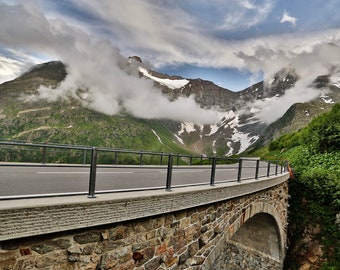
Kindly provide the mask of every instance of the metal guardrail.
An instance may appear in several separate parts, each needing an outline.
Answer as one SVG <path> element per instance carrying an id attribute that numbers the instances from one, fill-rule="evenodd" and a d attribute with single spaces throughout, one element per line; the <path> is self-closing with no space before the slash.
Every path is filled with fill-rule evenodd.
<path id="1" fill-rule="evenodd" d="M 89 187 L 86 195 L 90 198 L 95 198 L 97 193 L 132 191 L 151 189 L 159 189 L 162 187 L 149 187 L 134 189 L 96 192 L 96 185 L 97 167 L 105 165 L 117 165 L 121 164 L 135 166 L 142 166 L 146 164 L 145 156 L 149 156 L 148 165 L 167 166 L 166 181 L 163 188 L 167 191 L 171 191 L 172 188 L 179 187 L 199 185 L 205 185 L 201 183 L 194 184 L 172 185 L 172 177 L 173 167 L 183 165 L 191 166 L 195 165 L 202 166 L 210 166 L 211 171 L 209 182 L 205 183 L 211 186 L 224 181 L 215 181 L 216 170 L 220 164 L 233 164 L 230 169 L 237 169 L 237 178 L 230 181 L 235 181 L 240 182 L 244 180 L 255 179 L 281 174 L 287 171 L 288 162 L 282 161 L 266 161 L 266 175 L 260 175 L 259 171 L 261 167 L 259 158 L 251 158 L 243 157 L 239 158 L 215 157 L 207 157 L 203 155 L 193 155 L 146 151 L 141 151 L 122 149 L 106 148 L 83 146 L 77 146 L 57 144 L 28 143 L 24 142 L 4 141 L 0 141 L 0 157 L 4 157 L 0 161 L 0 166 L 49 166 L 54 165 L 71 167 L 86 166 L 90 166 L 89 179 Z M 54 194 L 55 193 L 40 195 L 38 194 L 0 197 L 0 199 L 11 199 L 32 198 L 54 196 L 74 195 L 85 194 L 81 192 L 76 193 Z M 251 177 L 244 177 L 243 172 L 247 168 L 251 168 L 255 170 Z M 19 152 L 32 151 L 36 154 L 23 155 L 17 154 L 12 157 L 10 152 Z M 108 154 L 110 158 L 99 160 L 99 152 L 102 155 Z M 70 160 L 70 151 L 77 151 Z M 68 165 L 65 161 L 71 161 Z M 248 163 L 254 163 L 251 167 Z M 125 154 L 125 159 L 121 157 Z M 130 157 L 135 155 L 135 159 Z M 243 164 L 247 161 L 248 165 Z M 54 159 L 49 156 L 55 156 Z M 17 162 L 19 158 L 21 162 Z M 63 162 L 63 164 L 58 163 Z"/>

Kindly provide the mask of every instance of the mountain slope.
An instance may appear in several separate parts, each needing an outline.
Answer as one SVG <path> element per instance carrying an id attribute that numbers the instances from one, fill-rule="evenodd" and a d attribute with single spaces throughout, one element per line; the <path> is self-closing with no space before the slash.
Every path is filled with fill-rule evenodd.
<path id="1" fill-rule="evenodd" d="M 324 106 L 325 111 L 335 102 L 340 102 L 338 85 L 324 77 L 317 78 L 315 82 L 316 87 L 327 88 L 329 93 L 309 103 L 293 105 L 282 118 L 268 127 L 258 116 L 259 109 L 251 106 L 257 101 L 279 100 L 300 78 L 294 71 L 286 69 L 276 74 L 270 83 L 260 82 L 240 92 L 233 92 L 222 88 L 208 81 L 197 79 L 190 80 L 176 76 L 169 76 L 144 68 L 140 58 L 135 57 L 127 60 L 135 68 L 139 76 L 153 81 L 154 85 L 170 100 L 175 100 L 181 97 L 194 96 L 195 101 L 203 108 L 218 109 L 220 122 L 212 125 L 201 125 L 167 119 L 156 119 L 150 120 L 134 118 L 123 112 L 119 115 L 109 116 L 91 110 L 84 104 L 83 99 L 75 95 L 50 101 L 41 97 L 24 101 L 27 96 L 38 95 L 38 87 L 42 85 L 57 90 L 59 84 L 67 77 L 67 70 L 64 64 L 60 62 L 50 62 L 36 66 L 13 81 L 7 82 L 0 85 L 0 139 L 87 145 L 173 152 L 192 152 L 202 154 L 231 155 L 240 153 L 256 143 L 265 143 L 280 134 L 301 128 L 315 115 L 319 114 Z M 87 89 L 77 89 L 81 95 L 86 94 Z"/>
<path id="2" fill-rule="evenodd" d="M 157 151 L 187 151 L 171 141 L 165 145 L 158 140 L 156 134 L 161 127 L 155 126 L 153 131 L 145 121 L 127 116 L 116 116 L 112 117 L 90 110 L 83 106 L 79 100 L 72 98 L 65 100 L 59 100 L 55 102 L 49 102 L 43 99 L 39 99 L 29 102 L 23 102 L 22 97 L 26 95 L 34 94 L 40 85 L 56 87 L 66 76 L 65 66 L 60 62 L 49 62 L 35 67 L 15 80 L 1 84 L 0 87 L 0 139 L 15 140 L 34 142 L 45 142 L 60 143 L 82 145 L 94 145 L 104 147 L 110 147 L 140 149 L 147 149 Z"/>
<path id="3" fill-rule="evenodd" d="M 266 131 L 261 138 L 257 143 L 256 146 L 263 146 L 267 145 L 271 141 L 279 137 L 284 134 L 291 133 L 299 130 L 308 125 L 315 117 L 320 115 L 325 112 L 330 111 L 333 105 L 340 102 L 340 89 L 338 83 L 333 83 L 329 80 L 329 76 L 321 76 L 315 79 L 315 83 L 317 87 L 328 90 L 319 97 L 309 102 L 303 103 L 295 103 L 287 110 L 285 114 L 276 121 L 271 124 L 267 127 Z"/>

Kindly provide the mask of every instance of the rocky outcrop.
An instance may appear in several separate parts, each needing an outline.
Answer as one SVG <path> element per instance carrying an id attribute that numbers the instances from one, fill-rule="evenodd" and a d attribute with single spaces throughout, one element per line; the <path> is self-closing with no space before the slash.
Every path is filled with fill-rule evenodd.
<path id="1" fill-rule="evenodd" d="M 287 254 L 287 261 L 292 261 L 298 268 L 298 270 L 315 270 L 320 269 L 321 265 L 326 261 L 324 257 L 324 246 L 320 242 L 320 234 L 321 230 L 319 225 L 315 224 L 309 224 L 304 230 L 301 238 L 296 240 L 291 246 L 289 254 Z"/>

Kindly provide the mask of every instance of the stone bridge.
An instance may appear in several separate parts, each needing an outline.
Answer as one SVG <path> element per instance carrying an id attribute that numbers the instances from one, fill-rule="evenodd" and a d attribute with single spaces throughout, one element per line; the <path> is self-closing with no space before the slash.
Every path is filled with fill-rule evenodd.
<path id="1" fill-rule="evenodd" d="M 179 188 L 174 189 L 170 192 L 156 190 L 103 194 L 91 200 L 84 196 L 77 196 L 0 201 L 0 269 L 34 269 L 38 270 L 59 269 L 86 269 L 90 270 L 109 269 L 133 269 L 140 270 L 163 269 L 282 269 L 283 260 L 285 255 L 288 199 L 288 174 L 285 173 L 271 177 L 216 185 Z"/>

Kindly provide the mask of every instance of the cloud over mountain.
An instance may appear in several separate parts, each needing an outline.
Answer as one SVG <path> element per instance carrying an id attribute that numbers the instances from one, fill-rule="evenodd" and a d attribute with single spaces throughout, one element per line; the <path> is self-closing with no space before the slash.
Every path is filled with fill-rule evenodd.
<path id="1" fill-rule="evenodd" d="M 288 89 L 284 95 L 280 99 L 256 101 L 253 105 L 262 111 L 259 115 L 260 119 L 268 123 L 271 123 L 280 117 L 293 104 L 299 102 L 306 102 L 313 99 L 322 93 L 325 89 L 318 89 L 313 86 L 314 80 L 321 75 L 328 75 L 333 68 L 339 66 L 340 60 L 340 47 L 330 43 L 314 43 L 310 40 L 310 44 L 306 38 L 304 47 L 296 48 L 296 51 L 286 51 L 279 49 L 275 51 L 271 48 L 265 47 L 258 47 L 250 56 L 240 52 L 239 56 L 244 59 L 248 66 L 253 67 L 255 72 L 260 67 L 264 72 L 265 76 L 265 83 L 269 86 L 274 75 L 273 71 L 279 71 L 282 67 L 286 67 L 291 71 L 297 73 L 300 78 L 292 88 Z M 283 75 L 282 79 L 286 78 Z"/>
<path id="2" fill-rule="evenodd" d="M 203 123 L 217 122 L 217 112 L 202 109 L 194 102 L 193 98 L 182 98 L 171 102 L 157 90 L 153 86 L 150 80 L 140 80 L 138 76 L 126 72 L 126 58 L 122 56 L 119 50 L 110 41 L 103 39 L 94 41 L 89 34 L 76 27 L 58 19 L 47 19 L 37 6 L 27 2 L 19 6 L 7 6 L 5 11 L 1 8 L 0 15 L 2 22 L 0 29 L 2 33 L 8 30 L 11 34 L 1 39 L 2 43 L 8 46 L 20 47 L 25 46 L 40 53 L 51 55 L 67 64 L 68 76 L 56 90 L 43 87 L 39 88 L 40 98 L 52 100 L 70 95 L 76 98 L 78 89 L 87 90 L 86 97 L 82 96 L 84 102 L 90 107 L 100 112 L 110 115 L 117 114 L 124 110 L 137 117 L 150 118 L 166 118 Z M 19 24 L 13 23 L 13 16 L 19 17 L 24 21 L 29 21 L 29 24 Z"/>
<path id="3" fill-rule="evenodd" d="M 340 44 L 339 17 L 331 17 L 326 28 L 318 28 L 308 31 L 294 32 L 296 27 L 284 28 L 283 22 L 294 23 L 296 18 L 290 15 L 291 6 L 274 1 L 264 0 L 253 2 L 245 0 L 222 1 L 218 0 L 204 1 L 157 1 L 153 0 L 135 1 L 54 1 L 16 1 L 12 4 L 0 0 L 0 55 L 7 55 L 0 59 L 3 77 L 22 71 L 41 60 L 60 60 L 67 64 L 69 75 L 56 92 L 40 88 L 41 95 L 52 99 L 59 95 L 69 94 L 77 97 L 77 89 L 81 88 L 89 91 L 83 101 L 95 109 L 108 114 L 118 113 L 122 110 L 148 118 L 174 118 L 178 120 L 212 122 L 216 121 L 216 112 L 204 110 L 194 103 L 192 97 L 170 102 L 156 91 L 149 80 L 139 80 L 132 72 L 126 73 L 126 57 L 137 54 L 157 67 L 185 64 L 214 68 L 229 68 L 242 71 L 250 71 L 258 81 L 262 76 L 268 83 L 273 75 L 283 68 L 291 67 L 305 79 L 286 94 L 287 104 L 255 104 L 270 109 L 280 107 L 284 110 L 292 98 L 297 98 L 296 102 L 315 97 L 315 91 L 309 87 L 316 75 L 324 74 L 329 66 L 339 64 L 338 49 Z M 319 3 L 318 8 L 328 13 L 335 10 L 338 4 L 334 2 L 324 5 Z M 275 23 L 281 27 L 277 33 L 263 25 L 268 22 Z M 311 6 L 309 1 L 304 4 L 306 9 Z M 336 47 L 330 47 L 328 43 L 334 43 Z M 298 16 L 300 25 L 304 20 Z M 187 112 L 182 115 L 179 111 Z"/>

